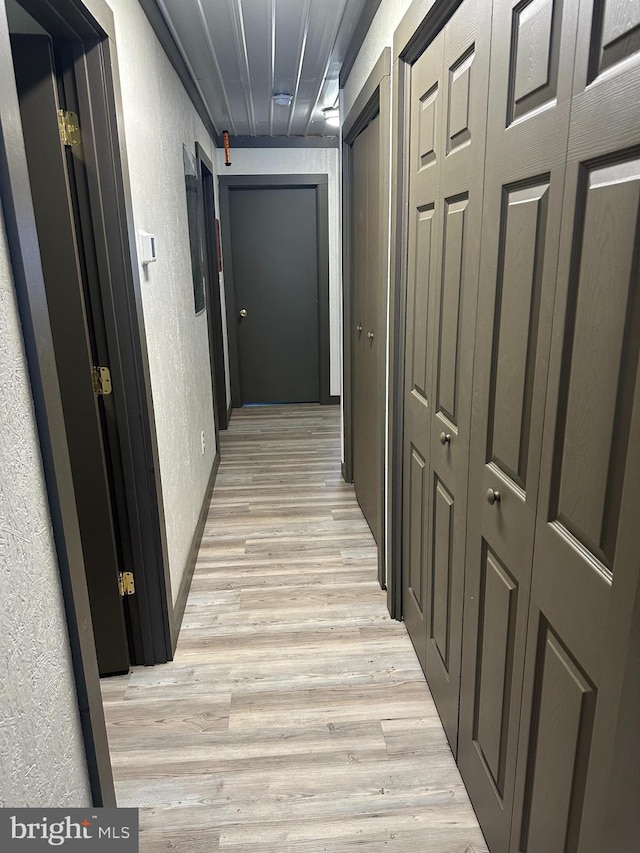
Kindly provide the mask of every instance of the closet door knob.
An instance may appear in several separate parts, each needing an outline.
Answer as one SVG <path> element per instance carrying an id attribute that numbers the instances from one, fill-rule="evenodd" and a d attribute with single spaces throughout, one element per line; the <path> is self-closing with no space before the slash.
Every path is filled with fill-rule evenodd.
<path id="1" fill-rule="evenodd" d="M 439 437 L 439 438 L 441 445 L 445 446 L 451 443 L 451 435 L 447 433 L 443 432 L 442 431 Z"/>
<path id="2" fill-rule="evenodd" d="M 362 325 L 358 324 L 357 326 L 356 324 L 356 330 L 359 335 L 361 333 L 363 329 Z"/>
<path id="3" fill-rule="evenodd" d="M 374 332 L 373 331 L 369 331 L 367 335 L 369 340 L 373 340 L 374 336 Z"/>
<path id="4" fill-rule="evenodd" d="M 486 498 L 489 504 L 493 505 L 500 502 L 501 498 L 500 492 L 489 487 L 486 494 Z"/>

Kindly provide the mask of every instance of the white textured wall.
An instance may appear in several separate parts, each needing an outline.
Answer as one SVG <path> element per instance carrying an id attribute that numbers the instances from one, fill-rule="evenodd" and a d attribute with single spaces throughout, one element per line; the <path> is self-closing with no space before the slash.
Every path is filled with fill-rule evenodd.
<path id="1" fill-rule="evenodd" d="M 0 807 L 43 806 L 60 807 L 83 806 L 91 804 L 64 610 L 21 330 L 7 251 L 4 222 L 0 215 Z"/>
<path id="2" fill-rule="evenodd" d="M 341 246 L 340 180 L 339 152 L 338 148 L 238 148 L 232 149 L 231 154 L 232 166 L 224 167 L 224 150 L 218 150 L 218 173 L 225 176 L 238 175 L 299 174 L 328 174 L 329 275 L 330 351 L 330 394 L 336 396 L 341 394 L 342 281 Z"/>
<path id="3" fill-rule="evenodd" d="M 137 0 L 108 0 L 114 15 L 135 228 L 155 234 L 158 260 L 141 273 L 143 304 L 157 432 L 173 599 L 176 599 L 205 492 L 215 452 L 213 412 L 206 313 L 195 316 L 188 232 L 182 145 L 194 156 L 196 140 L 214 161 L 214 145 L 163 50 Z M 200 434 L 204 429 L 206 453 L 202 456 Z"/>
<path id="4" fill-rule="evenodd" d="M 395 30 L 412 2 L 412 0 L 382 0 L 349 75 L 343 93 L 342 106 L 343 116 L 347 116 L 359 93 L 380 56 L 385 46 L 393 47 L 393 37 Z"/>

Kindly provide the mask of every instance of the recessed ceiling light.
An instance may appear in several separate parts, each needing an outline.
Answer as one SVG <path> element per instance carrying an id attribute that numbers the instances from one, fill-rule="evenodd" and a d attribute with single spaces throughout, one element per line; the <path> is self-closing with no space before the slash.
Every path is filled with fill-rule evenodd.
<path id="1" fill-rule="evenodd" d="M 286 107 L 290 107 L 293 100 L 293 95 L 286 93 L 278 93 L 273 95 L 273 100 L 276 105 Z"/>

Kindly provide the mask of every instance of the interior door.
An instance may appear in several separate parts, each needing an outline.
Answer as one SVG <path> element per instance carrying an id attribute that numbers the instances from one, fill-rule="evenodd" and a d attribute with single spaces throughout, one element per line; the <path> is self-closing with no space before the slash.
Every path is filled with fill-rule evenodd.
<path id="1" fill-rule="evenodd" d="M 433 399 L 430 444 L 430 488 L 432 505 L 429 522 L 428 599 L 426 675 L 454 755 L 457 751 L 464 593 L 468 468 L 477 290 L 481 240 L 487 92 L 490 54 L 491 19 L 482 0 L 466 0 L 444 28 L 443 85 L 439 202 L 441 223 L 439 242 L 438 276 L 433 299 Z"/>
<path id="2" fill-rule="evenodd" d="M 611 785 L 619 782 L 612 755 L 620 720 L 639 709 L 626 704 L 622 689 L 628 644 L 639 626 L 631 611 L 640 563 L 639 503 L 640 499 L 640 111 L 640 9 L 637 4 L 609 3 L 604 5 L 583 0 L 580 13 L 549 372 L 522 703 L 522 717 L 516 779 L 516 807 L 510 850 L 534 852 L 561 851 L 629 850 L 638 846 L 638 816 L 630 813 L 611 837 L 603 837 L 599 824 Z M 636 832 L 630 847 L 618 838 L 635 826 Z"/>
<path id="3" fill-rule="evenodd" d="M 65 151 L 62 145 L 58 123 L 58 92 L 51 40 L 46 36 L 28 36 L 12 35 L 12 47 L 35 214 L 69 447 L 99 668 L 102 674 L 125 672 L 129 669 L 129 651 L 124 610 L 118 582 L 120 568 L 126 564 L 120 552 L 123 539 L 115 534 L 112 494 L 102 430 L 103 403 L 94 393 L 91 369 L 95 363 L 94 350 L 97 337 L 88 308 L 86 273 L 87 264 L 81 248 Z"/>
<path id="4" fill-rule="evenodd" d="M 428 584 L 428 536 L 431 498 L 430 451 L 433 370 L 432 365 L 432 322 L 434 294 L 438 273 L 438 248 L 441 227 L 440 162 L 443 156 L 442 125 L 443 54 L 444 36 L 442 31 L 412 67 L 410 87 L 410 146 L 407 285 L 403 460 L 403 519 L 402 598 L 403 618 L 422 667 L 426 671 Z"/>
<path id="5" fill-rule="evenodd" d="M 227 406 L 222 311 L 218 263 L 219 251 L 219 240 L 214 191 L 214 175 L 203 161 L 197 146 L 197 157 L 200 175 L 203 204 L 203 230 L 205 245 L 206 301 L 210 356 L 210 366 L 213 385 L 213 393 L 216 435 L 216 446 L 219 446 L 217 430 L 226 430 L 228 426 L 228 413 Z"/>
<path id="6" fill-rule="evenodd" d="M 474 395 L 470 457 L 463 657 L 458 762 L 492 852 L 507 851 L 511 821 L 536 509 L 538 494 L 542 433 L 564 179 L 575 43 L 576 5 L 495 0 L 489 93 L 481 262 L 474 371 Z"/>
<path id="7" fill-rule="evenodd" d="M 354 327 L 352 352 L 353 374 L 353 473 L 356 496 L 378 545 L 380 541 L 382 501 L 384 399 L 384 360 L 385 348 L 384 319 L 384 281 L 381 269 L 381 243 L 379 229 L 380 216 L 379 195 L 379 119 L 377 115 L 354 141 L 352 147 L 353 181 L 352 187 L 353 305 Z"/>
<path id="8" fill-rule="evenodd" d="M 457 749 L 465 558 L 466 508 L 477 282 L 479 265 L 491 19 L 480 0 L 466 0 L 414 66 L 411 81 L 411 145 L 409 269 L 405 406 L 404 615 L 454 754 Z"/>
<path id="9" fill-rule="evenodd" d="M 320 397 L 319 352 L 318 234 L 316 192 L 312 187 L 230 188 L 229 199 L 235 301 L 238 312 L 238 347 L 242 403 L 285 403 L 318 402 Z"/>

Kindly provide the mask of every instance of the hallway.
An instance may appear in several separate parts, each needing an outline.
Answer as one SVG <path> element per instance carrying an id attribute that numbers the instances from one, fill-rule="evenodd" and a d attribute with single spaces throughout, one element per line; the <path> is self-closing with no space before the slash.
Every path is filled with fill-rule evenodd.
<path id="1" fill-rule="evenodd" d="M 340 416 L 338 407 L 303 406 L 246 408 L 235 411 L 228 432 L 221 435 L 222 459 L 174 662 L 161 666 L 133 669 L 130 675 L 102 682 L 118 806 L 140 806 L 142 853 L 212 853 L 217 850 L 305 853 L 345 851 L 423 853 L 483 853 L 487 850 L 404 625 L 390 620 L 376 577 L 376 557 L 373 541 L 350 486 L 343 482 L 340 471 Z"/>

